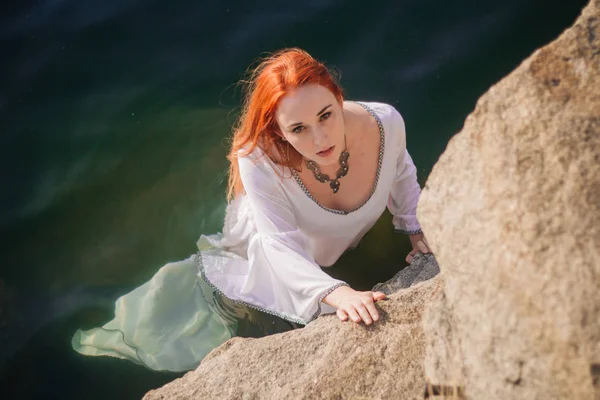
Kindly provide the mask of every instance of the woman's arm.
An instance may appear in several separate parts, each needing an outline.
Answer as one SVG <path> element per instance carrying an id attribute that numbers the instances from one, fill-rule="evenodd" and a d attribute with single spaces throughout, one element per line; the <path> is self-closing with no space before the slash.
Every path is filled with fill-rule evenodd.
<path id="1" fill-rule="evenodd" d="M 395 232 L 411 235 L 421 234 L 421 228 L 416 216 L 417 205 L 421 190 L 417 180 L 417 170 L 407 150 L 404 148 L 398 156 L 396 175 L 391 187 L 388 202 L 388 208 L 393 216 L 393 224 Z"/>
<path id="2" fill-rule="evenodd" d="M 321 301 L 337 288 L 347 284 L 326 274 L 316 262 L 308 244 L 308 237 L 299 229 L 294 212 L 281 184 L 281 180 L 271 164 L 260 156 L 250 155 L 238 159 L 240 175 L 257 232 L 250 240 L 248 248 L 248 260 L 250 264 L 249 276 L 242 291 L 253 303 L 282 315 L 290 317 L 303 323 L 308 323 L 321 313 Z"/>
<path id="3" fill-rule="evenodd" d="M 417 204 L 421 191 L 417 178 L 417 170 L 409 153 L 406 148 L 406 139 L 404 122 L 400 114 L 395 110 L 393 110 L 392 124 L 393 138 L 395 140 L 397 156 L 396 173 L 390 192 L 388 203 L 388 208 L 393 215 L 393 223 L 395 232 L 406 234 L 409 236 L 413 249 L 406 257 L 406 261 L 410 263 L 414 255 L 419 251 L 426 253 L 430 252 L 429 248 L 426 242 L 416 215 Z"/>

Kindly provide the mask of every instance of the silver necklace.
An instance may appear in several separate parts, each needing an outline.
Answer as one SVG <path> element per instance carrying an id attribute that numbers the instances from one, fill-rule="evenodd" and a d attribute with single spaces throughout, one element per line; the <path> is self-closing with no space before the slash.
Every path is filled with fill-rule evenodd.
<path id="1" fill-rule="evenodd" d="M 332 179 L 327 174 L 321 173 L 320 168 L 315 161 L 310 160 L 306 160 L 306 164 L 309 170 L 311 170 L 318 181 L 323 183 L 328 182 L 334 194 L 338 192 L 340 185 L 339 179 L 347 175 L 349 167 L 348 165 L 349 153 L 347 150 L 346 138 L 344 135 L 345 142 L 345 146 L 344 151 L 340 154 L 339 161 L 340 167 L 336 173 L 336 177 Z"/>

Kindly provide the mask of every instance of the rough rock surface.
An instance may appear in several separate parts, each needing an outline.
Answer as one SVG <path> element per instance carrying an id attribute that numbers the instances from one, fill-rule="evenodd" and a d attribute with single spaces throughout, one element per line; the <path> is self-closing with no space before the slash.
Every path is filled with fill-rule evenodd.
<path id="1" fill-rule="evenodd" d="M 386 282 L 375 285 L 372 290 L 375 291 L 380 291 L 388 295 L 396 292 L 401 289 L 407 288 L 420 282 L 428 280 L 439 274 L 440 270 L 437 262 L 432 253 L 427 254 L 417 253 L 414 258 L 411 264 L 400 271 L 392 278 Z"/>
<path id="2" fill-rule="evenodd" d="M 419 275 L 423 278 L 434 274 L 438 267 L 432 255 L 417 255 L 412 264 L 412 270 L 421 271 L 410 279 L 399 274 L 387 283 L 387 290 L 394 291 L 416 283 L 409 288 L 390 295 L 388 300 L 380 303 L 381 320 L 369 327 L 349 322 L 341 323 L 335 315 L 323 316 L 301 329 L 257 339 L 234 338 L 217 348 L 206 357 L 197 369 L 159 389 L 151 391 L 143 398 L 148 400 L 206 398 L 213 399 L 422 399 L 425 382 L 423 366 L 424 340 L 421 324 L 422 312 L 431 299 L 441 290 L 442 284 L 438 276 L 420 284 L 415 282 Z"/>
<path id="3" fill-rule="evenodd" d="M 468 399 L 600 399 L 600 0 L 592 0 L 574 25 L 552 43 L 536 51 L 515 70 L 481 97 L 474 111 L 466 120 L 463 130 L 453 138 L 431 173 L 419 203 L 418 216 L 441 268 L 444 281 L 444 293 L 427 312 L 425 329 L 428 343 L 426 373 L 431 383 L 463 385 Z"/>

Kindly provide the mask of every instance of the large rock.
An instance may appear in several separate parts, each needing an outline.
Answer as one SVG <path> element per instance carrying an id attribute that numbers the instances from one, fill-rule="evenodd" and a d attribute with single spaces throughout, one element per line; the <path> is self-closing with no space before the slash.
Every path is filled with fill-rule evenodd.
<path id="1" fill-rule="evenodd" d="M 600 371 L 600 0 L 593 0 L 573 26 L 552 43 L 540 49 L 480 98 L 474 111 L 466 120 L 463 130 L 452 139 L 430 175 L 418 206 L 418 216 L 442 270 L 445 292 L 429 310 L 426 318 L 428 345 L 426 372 L 431 383 L 464 386 L 464 396 L 470 399 L 600 399 L 599 377 Z"/>
<path id="2" fill-rule="evenodd" d="M 333 315 L 321 317 L 304 328 L 258 339 L 234 338 L 213 351 L 205 358 L 197 369 L 161 388 L 145 394 L 145 400 L 170 399 L 361 399 L 422 399 L 425 380 L 423 365 L 424 351 L 424 339 L 421 323 L 422 312 L 431 298 L 441 291 L 442 283 L 438 277 L 416 284 L 421 279 L 428 278 L 437 272 L 437 264 L 431 255 L 418 255 L 413 262 L 410 277 L 405 273 L 399 274 L 384 286 L 392 292 L 410 286 L 389 296 L 389 300 L 378 303 L 381 311 L 381 320 L 369 327 L 349 322 L 342 322 Z"/>

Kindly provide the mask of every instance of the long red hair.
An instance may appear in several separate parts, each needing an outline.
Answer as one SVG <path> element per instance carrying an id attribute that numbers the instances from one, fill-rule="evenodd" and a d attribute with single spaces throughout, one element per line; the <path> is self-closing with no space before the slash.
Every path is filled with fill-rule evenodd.
<path id="1" fill-rule="evenodd" d="M 281 50 L 261 60 L 256 68 L 250 72 L 250 78 L 241 82 L 245 85 L 245 93 L 240 116 L 234 128 L 230 151 L 227 157 L 230 163 L 227 195 L 227 199 L 231 200 L 244 192 L 243 184 L 240 177 L 238 163 L 238 155 L 241 149 L 245 148 L 241 155 L 250 154 L 258 145 L 272 161 L 284 167 L 299 169 L 303 157 L 287 142 L 282 142 L 275 114 L 280 101 L 286 94 L 301 86 L 307 84 L 319 84 L 329 89 L 341 105 L 343 101 L 343 91 L 326 66 L 315 59 L 305 51 L 297 48 L 290 48 Z M 285 151 L 279 151 L 277 157 L 273 154 L 274 148 L 281 149 L 286 146 Z"/>

